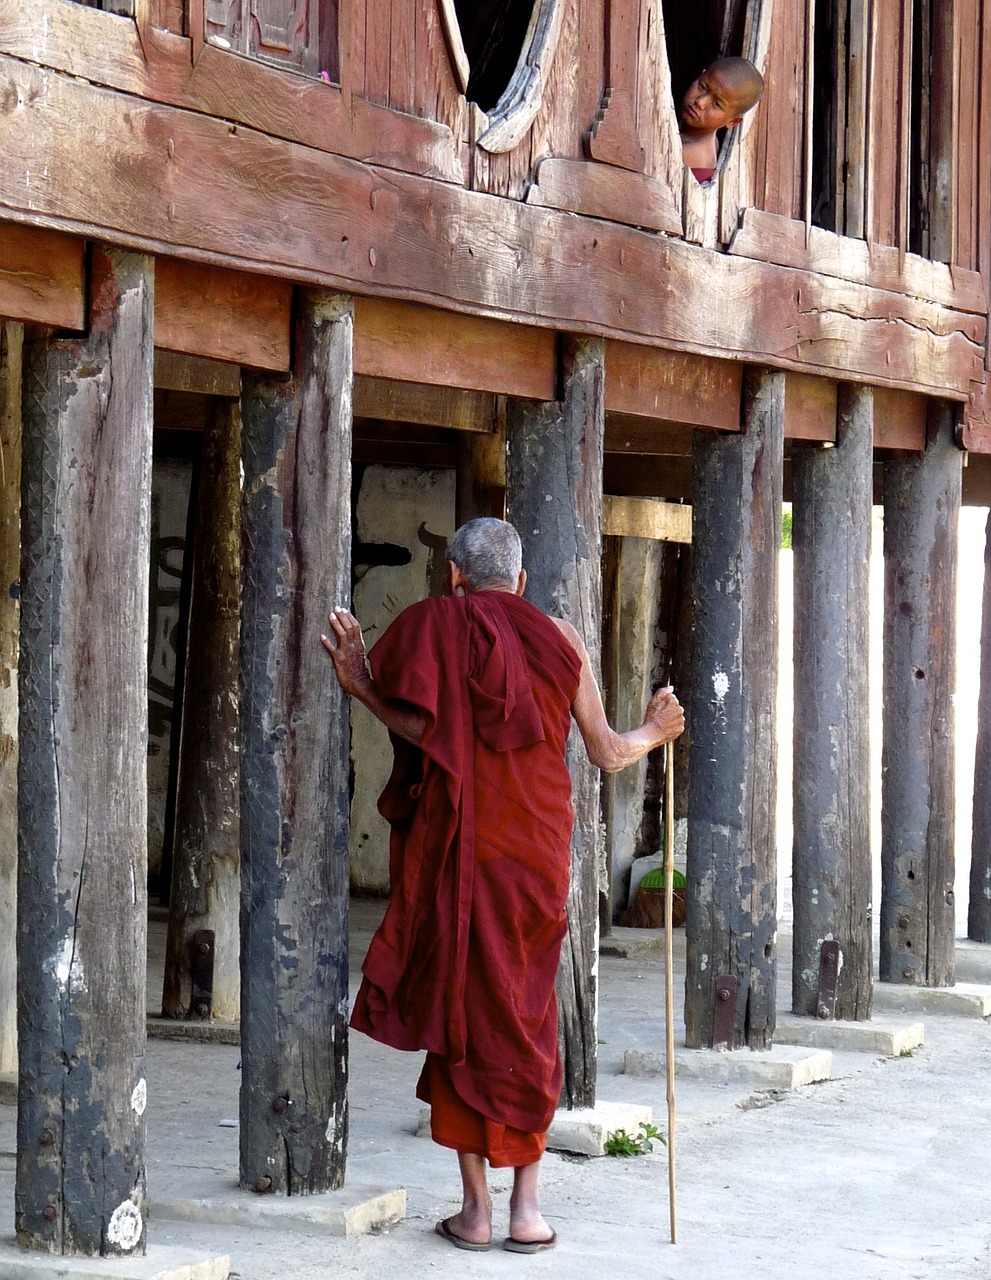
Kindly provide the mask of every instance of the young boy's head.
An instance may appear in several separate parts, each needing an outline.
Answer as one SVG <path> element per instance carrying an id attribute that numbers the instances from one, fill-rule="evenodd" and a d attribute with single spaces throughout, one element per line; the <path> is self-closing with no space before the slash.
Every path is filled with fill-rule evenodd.
<path id="1" fill-rule="evenodd" d="M 683 100 L 681 114 L 682 131 L 698 135 L 711 135 L 740 123 L 744 114 L 756 104 L 763 90 L 763 77 L 750 61 L 737 57 L 718 59 L 703 71 L 688 89 Z"/>

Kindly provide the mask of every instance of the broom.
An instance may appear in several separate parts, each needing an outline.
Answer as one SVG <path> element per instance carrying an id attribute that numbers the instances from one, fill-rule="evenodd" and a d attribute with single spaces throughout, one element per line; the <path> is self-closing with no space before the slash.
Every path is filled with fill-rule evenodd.
<path id="1" fill-rule="evenodd" d="M 664 845 L 664 864 L 644 875 L 639 884 L 634 899 L 620 917 L 618 922 L 622 927 L 658 929 L 665 925 L 668 895 L 667 881 L 669 864 L 673 867 L 673 810 L 669 807 L 665 822 Z M 672 911 L 673 927 L 682 927 L 685 923 L 687 909 L 685 876 L 673 869 Z"/>
<path id="2" fill-rule="evenodd" d="M 666 747 L 666 806 L 665 829 L 666 844 L 665 867 L 666 874 L 665 897 L 665 999 L 668 1132 L 667 1148 L 668 1158 L 669 1210 L 671 1244 L 677 1244 L 677 1224 L 675 1172 L 674 1011 L 673 988 L 673 909 L 675 896 L 673 854 L 674 792 L 674 772 L 673 768 L 674 746 L 673 742 Z"/>

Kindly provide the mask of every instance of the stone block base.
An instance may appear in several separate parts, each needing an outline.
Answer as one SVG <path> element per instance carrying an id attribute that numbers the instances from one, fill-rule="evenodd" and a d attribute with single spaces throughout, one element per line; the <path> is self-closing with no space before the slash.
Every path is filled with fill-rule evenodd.
<path id="1" fill-rule="evenodd" d="M 0 1275 L 5 1280 L 78 1280 L 227 1280 L 230 1270 L 230 1259 L 226 1256 L 206 1258 L 185 1249 L 149 1245 L 145 1257 L 80 1258 L 34 1252 L 22 1248 L 9 1238 L 0 1243 Z"/>
<path id="2" fill-rule="evenodd" d="M 229 1195 L 204 1198 L 150 1198 L 149 1217 L 153 1220 L 165 1220 L 270 1228 L 353 1238 L 401 1221 L 406 1214 L 406 1193 L 403 1189 L 390 1190 L 347 1186 L 340 1191 L 311 1196 L 292 1196 L 262 1195 L 236 1188 Z"/>
<path id="3" fill-rule="evenodd" d="M 832 1055 L 828 1050 L 813 1050 L 784 1045 L 760 1052 L 744 1049 L 732 1052 L 712 1050 L 689 1050 L 682 1047 L 676 1053 L 675 1074 L 680 1077 L 726 1084 L 738 1084 L 754 1089 L 795 1089 L 831 1077 Z M 627 1050 L 624 1060 L 624 1069 L 628 1074 L 643 1076 L 665 1074 L 665 1054 L 659 1051 Z"/>
<path id="4" fill-rule="evenodd" d="M 920 1022 L 897 1023 L 892 1021 L 874 1020 L 857 1022 L 836 1020 L 826 1021 L 786 1014 L 778 1014 L 774 1036 L 776 1044 L 802 1046 L 839 1051 L 864 1052 L 881 1056 L 898 1057 L 924 1044 L 924 1025 Z"/>
<path id="5" fill-rule="evenodd" d="M 932 1016 L 947 1015 L 980 1018 L 991 1016 L 991 986 L 986 985 L 959 983 L 952 987 L 938 988 L 877 982 L 874 989 L 874 1008 L 879 1011 L 903 1010 Z"/>

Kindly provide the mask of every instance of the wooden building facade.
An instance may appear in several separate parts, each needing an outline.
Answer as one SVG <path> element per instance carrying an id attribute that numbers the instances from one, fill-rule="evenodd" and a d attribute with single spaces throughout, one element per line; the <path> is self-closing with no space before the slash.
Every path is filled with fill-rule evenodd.
<path id="1" fill-rule="evenodd" d="M 187 643 L 205 660 L 187 673 L 181 768 L 172 817 L 176 860 L 166 1005 L 181 1014 L 237 988 L 235 915 L 240 894 L 243 1186 L 294 1195 L 341 1185 L 347 1140 L 347 712 L 317 641 L 325 611 L 351 590 L 351 462 L 420 460 L 456 470 L 460 516 L 506 511 L 522 531 L 534 602 L 572 619 L 600 661 L 603 539 L 666 537 L 672 506 L 692 505 L 687 1044 L 768 1045 L 775 1022 L 774 664 L 781 497 L 795 500 L 796 601 L 807 624 L 796 635 L 795 1012 L 869 1018 L 872 978 L 866 722 L 866 576 L 872 502 L 885 503 L 885 716 L 880 978 L 939 986 L 953 982 L 953 607 L 958 506 L 991 499 L 988 309 L 991 223 L 991 12 L 984 0 L 704 0 L 691 8 L 663 0 L 196 0 L 0 0 L 0 836 L 0 939 L 13 941 L 13 883 L 18 887 L 17 947 L 0 948 L 0 1050 L 13 1065 L 13 972 L 19 988 L 18 1238 L 51 1252 L 126 1253 L 144 1249 L 145 780 L 150 475 L 157 432 L 196 432 L 203 440 Z M 576 858 L 561 990 L 567 1104 L 593 1101 L 600 838 L 598 778 L 575 756 Z M 724 140 L 715 177 L 701 186 L 682 166 L 675 100 L 717 54 L 747 55 L 766 76 L 763 102 Z M 991 849 L 975 850 L 973 936 L 991 942 Z"/>

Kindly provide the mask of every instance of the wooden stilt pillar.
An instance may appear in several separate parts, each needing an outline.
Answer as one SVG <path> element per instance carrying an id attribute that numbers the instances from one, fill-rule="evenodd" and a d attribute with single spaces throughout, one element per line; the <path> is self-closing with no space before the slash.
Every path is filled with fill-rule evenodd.
<path id="1" fill-rule="evenodd" d="M 971 867 L 968 912 L 968 938 L 983 943 L 991 943 L 991 514 L 989 514 L 986 531 L 981 646 L 980 689 L 974 783 Z"/>
<path id="2" fill-rule="evenodd" d="M 238 1020 L 240 1009 L 239 942 L 240 863 L 238 765 L 238 649 L 240 610 L 240 413 L 236 402 L 219 400 L 210 405 L 208 425 L 204 437 L 193 551 L 193 583 L 184 691 L 169 921 L 162 1006 L 165 1017 L 210 1016 L 226 1021 Z M 193 998 L 194 972 L 204 959 L 212 966 L 212 997 L 207 1003 Z M 196 935 L 205 931 L 213 934 L 212 942 Z"/>
<path id="3" fill-rule="evenodd" d="M 868 663 L 869 580 L 873 480 L 873 395 L 870 388 L 840 385 L 836 448 L 794 446 L 792 453 L 794 575 L 794 876 L 793 1010 L 796 1014 L 862 1020 L 871 1017 L 872 987 Z M 837 942 L 842 959 L 832 991 L 827 976 L 820 1001 L 820 970 L 823 941 Z"/>
<path id="4" fill-rule="evenodd" d="M 456 501 L 456 522 L 458 526 L 474 518 L 489 517 L 504 518 L 506 497 L 506 419 L 504 398 L 500 398 L 495 430 L 488 433 L 463 432 L 459 435 Z"/>
<path id="5" fill-rule="evenodd" d="M 775 1022 L 776 849 L 775 834 L 776 749 L 774 723 L 777 674 L 777 596 L 783 449 L 784 374 L 754 371 L 746 380 L 743 432 L 735 436 L 695 430 L 693 446 L 693 585 L 695 636 L 689 710 L 692 729 L 688 844 L 686 1026 L 688 1047 L 711 1047 L 718 1036 L 715 1019 L 720 979 L 735 980 L 737 986 L 731 1044 L 760 1050 L 770 1044 Z"/>
<path id="6" fill-rule="evenodd" d="M 563 346 L 563 400 L 549 404 L 510 400 L 507 409 L 507 516 L 520 532 L 528 575 L 527 598 L 549 614 L 569 620 L 581 634 L 598 677 L 601 624 L 600 568 L 604 407 L 604 343 L 599 339 L 565 339 Z M 598 931 L 598 900 L 600 883 L 599 774 L 589 763 L 574 729 L 569 751 L 575 813 L 572 877 L 568 906 L 568 931 L 563 950 L 558 984 L 561 1044 L 565 1075 L 562 1102 L 571 1109 L 595 1104 Z"/>
<path id="7" fill-rule="evenodd" d="M 32 335 L 24 350 L 19 786 L 18 970 L 19 1075 L 16 1228 L 21 1243 L 56 1254 L 143 1254 L 145 1238 L 145 1047 L 147 644 L 149 586 L 153 368 L 153 263 L 150 258 L 95 246 L 91 258 L 89 337 L 66 341 Z"/>
<path id="8" fill-rule="evenodd" d="M 293 375 L 286 379 L 245 374 L 242 396 L 244 574 L 241 632 L 242 1070 L 240 1142 L 242 1186 L 288 1194 L 317 1193 L 343 1185 L 347 1131 L 348 874 L 348 713 L 331 665 L 319 644 L 329 610 L 350 598 L 350 489 L 353 311 L 349 297 L 308 290 L 299 294 Z"/>
<path id="9" fill-rule="evenodd" d="M 955 921 L 954 890 L 954 752 L 952 697 L 954 688 L 957 543 L 963 459 L 953 440 L 951 407 L 935 404 L 931 409 L 926 452 L 887 462 L 884 477 L 885 624 L 884 641 L 882 791 L 882 885 L 879 970 L 881 981 L 934 986 L 953 984 Z"/>
<path id="10" fill-rule="evenodd" d="M 21 380 L 22 326 L 0 320 L 0 1074 L 17 1071 L 16 1028 L 16 887 L 17 865 L 17 680 L 19 617 L 21 437 Z"/>

